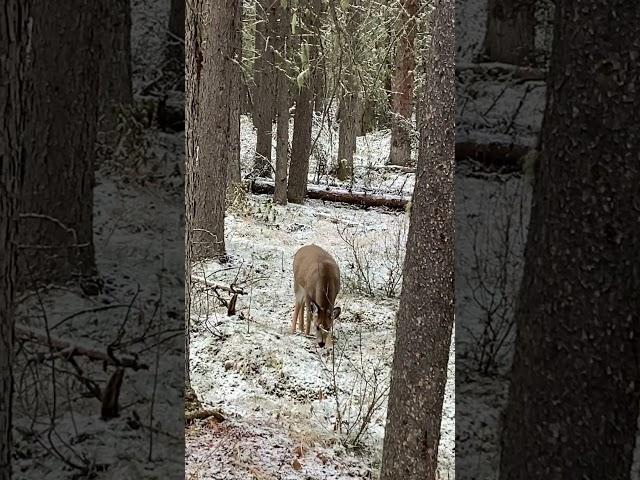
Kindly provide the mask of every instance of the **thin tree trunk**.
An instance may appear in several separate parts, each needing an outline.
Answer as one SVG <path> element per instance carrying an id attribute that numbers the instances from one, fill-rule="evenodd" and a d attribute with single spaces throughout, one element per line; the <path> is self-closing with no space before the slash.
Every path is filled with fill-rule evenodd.
<path id="1" fill-rule="evenodd" d="M 169 13 L 167 43 L 165 50 L 165 73 L 175 80 L 176 87 L 180 90 L 184 90 L 185 54 L 185 10 L 186 0 L 171 0 Z"/>
<path id="2" fill-rule="evenodd" d="M 392 108 L 391 141 L 389 163 L 395 165 L 409 165 L 411 161 L 411 130 L 412 120 L 414 72 L 416 64 L 415 59 L 415 48 L 417 4 L 417 0 L 401 0 L 400 5 L 401 10 L 398 23 L 398 29 L 399 41 L 396 53 L 396 63 L 392 86 Z"/>
<path id="3" fill-rule="evenodd" d="M 18 269 L 20 283 L 32 287 L 32 281 L 53 282 L 64 282 L 96 274 L 93 237 L 93 214 L 94 162 L 99 105 L 99 61 L 97 51 L 104 40 L 98 27 L 100 5 L 88 0 L 71 0 L 63 2 L 35 2 L 32 6 L 33 30 L 33 121 L 25 136 L 34 140 L 30 161 L 24 163 L 24 186 L 21 193 Z"/>
<path id="4" fill-rule="evenodd" d="M 280 3 L 278 10 L 278 31 L 277 39 L 274 45 L 275 51 L 277 87 L 276 103 L 277 135 L 274 201 L 279 204 L 287 204 L 287 183 L 289 139 L 289 82 L 287 76 L 287 61 L 290 24 L 290 8 Z"/>
<path id="5" fill-rule="evenodd" d="M 235 79 L 234 75 L 235 33 L 238 29 L 237 0 L 197 0 L 189 4 L 187 28 L 187 121 L 186 205 L 193 260 L 205 257 L 225 259 L 224 224 L 227 163 L 233 134 L 230 96 L 238 89 L 232 85 Z"/>
<path id="6" fill-rule="evenodd" d="M 242 2 L 238 0 L 237 4 L 235 24 L 237 28 L 231 40 L 234 46 L 234 50 L 233 57 L 236 61 L 231 65 L 233 78 L 231 82 L 230 106 L 231 123 L 230 128 L 231 136 L 229 140 L 230 145 L 227 178 L 227 189 L 232 191 L 240 184 L 241 180 L 240 143 L 240 119 L 241 99 L 243 84 L 240 66 L 242 51 Z"/>
<path id="7" fill-rule="evenodd" d="M 253 174 L 260 177 L 270 177 L 273 171 L 271 162 L 272 142 L 272 130 L 275 111 L 275 88 L 276 78 L 274 66 L 275 60 L 273 46 L 275 27 L 276 10 L 279 3 L 269 0 L 258 0 L 257 5 L 257 14 L 259 21 L 257 26 L 255 43 L 257 57 L 254 68 L 256 91 L 254 98 L 254 122 L 256 129 L 256 144 Z"/>
<path id="8" fill-rule="evenodd" d="M 630 52 L 637 48 L 640 11 L 635 3 L 622 1 L 579 0 L 557 3 L 554 39 L 545 110 L 522 283 L 515 315 L 517 331 L 508 402 L 505 413 L 500 472 L 501 480 L 568 478 L 630 479 L 640 399 L 640 382 L 637 353 L 640 348 L 640 273 L 637 260 L 640 249 L 640 230 L 638 220 L 638 190 L 640 171 L 637 154 L 640 149 L 640 112 L 628 99 L 628 93 L 637 89 L 640 65 Z M 616 17 L 616 29 L 602 28 Z"/>
<path id="9" fill-rule="evenodd" d="M 303 69 L 308 67 L 308 73 L 305 77 L 302 85 L 299 90 L 295 112 L 291 159 L 288 182 L 288 200 L 294 203 L 303 203 L 306 194 L 311 146 L 314 99 L 314 82 L 318 74 L 317 69 L 317 48 L 316 43 L 320 41 L 318 37 L 318 22 L 321 8 L 319 0 L 315 0 L 309 4 L 307 14 L 303 19 L 302 33 L 310 40 L 301 41 L 302 47 L 308 49 L 308 65 L 300 65 Z"/>
<path id="10" fill-rule="evenodd" d="M 357 114 L 359 110 L 360 99 L 358 93 L 354 91 L 352 92 L 345 92 L 341 100 L 339 120 L 339 135 L 338 158 L 337 169 L 336 174 L 337 178 L 343 181 L 353 176 L 354 156 L 358 131 L 358 127 Z"/>
<path id="11" fill-rule="evenodd" d="M 99 0 L 100 11 L 98 24 L 102 30 L 100 37 L 99 65 L 100 71 L 99 78 L 100 120 L 99 129 L 105 132 L 110 132 L 117 127 L 119 107 L 131 104 L 133 100 L 132 87 L 131 40 L 131 7 L 130 0 Z"/>
<path id="12" fill-rule="evenodd" d="M 442 410 L 454 316 L 454 147 L 455 85 L 454 62 L 455 49 L 454 32 L 454 0 L 440 0 L 433 14 L 432 42 L 427 63 L 431 78 L 425 91 L 426 121 L 422 131 L 403 277 L 403 284 L 397 320 L 397 329 L 380 480 L 435 480 L 436 474 Z"/>
<path id="13" fill-rule="evenodd" d="M 31 43 L 29 24 L 30 13 L 28 4 L 21 0 L 7 0 L 4 8 L 0 9 L 0 76 L 3 80 L 0 89 L 0 247 L 2 251 L 0 258 L 0 480 L 10 480 L 12 472 L 12 400 L 14 388 L 14 373 L 13 369 L 15 338 L 14 297 L 16 277 L 16 233 L 19 191 L 21 187 L 21 169 L 27 158 L 29 147 L 23 134 L 31 110 L 31 66 L 27 61 L 27 47 Z"/>
<path id="14" fill-rule="evenodd" d="M 356 72 L 359 59 L 350 55 L 346 60 L 345 71 L 345 86 L 343 91 L 339 108 L 339 142 L 336 175 L 338 179 L 343 181 L 353 176 L 353 159 L 356 148 L 356 140 L 360 131 L 362 116 L 361 96 L 360 87 Z M 342 40 L 352 43 L 348 50 L 352 52 L 357 51 L 357 46 L 360 40 L 355 33 L 361 18 L 361 13 L 359 7 L 359 2 L 355 0 L 350 6 L 352 11 L 346 25 L 346 37 Z M 337 17 L 333 20 L 338 23 Z"/>
<path id="15" fill-rule="evenodd" d="M 536 0 L 488 0 L 487 16 L 487 27 L 485 39 L 485 52 L 490 61 L 509 63 L 519 65 L 526 65 L 532 62 L 535 48 L 535 10 Z"/>

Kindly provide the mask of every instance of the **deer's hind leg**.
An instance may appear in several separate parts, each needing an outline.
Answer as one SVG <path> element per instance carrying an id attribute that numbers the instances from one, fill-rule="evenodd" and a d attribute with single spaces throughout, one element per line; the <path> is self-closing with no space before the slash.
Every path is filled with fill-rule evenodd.
<path id="1" fill-rule="evenodd" d="M 305 306 L 305 302 L 303 301 L 300 305 L 298 321 L 299 325 L 299 329 L 302 334 L 304 331 L 304 320 Z"/>
<path id="2" fill-rule="evenodd" d="M 297 322 L 300 312 L 300 310 L 304 308 L 304 304 L 300 304 L 296 299 L 294 307 L 294 309 L 291 326 L 291 333 L 295 335 Z M 302 331 L 302 327 L 300 330 Z"/>

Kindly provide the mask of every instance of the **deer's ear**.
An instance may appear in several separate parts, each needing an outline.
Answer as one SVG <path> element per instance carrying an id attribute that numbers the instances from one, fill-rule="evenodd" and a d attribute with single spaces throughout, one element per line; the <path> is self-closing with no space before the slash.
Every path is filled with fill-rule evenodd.
<path id="1" fill-rule="evenodd" d="M 310 301 L 310 306 L 311 312 L 313 315 L 317 315 L 319 312 L 319 308 L 317 304 L 313 301 Z"/>
<path id="2" fill-rule="evenodd" d="M 332 312 L 332 317 L 333 319 L 337 319 L 341 313 L 341 308 L 339 307 L 335 307 Z"/>

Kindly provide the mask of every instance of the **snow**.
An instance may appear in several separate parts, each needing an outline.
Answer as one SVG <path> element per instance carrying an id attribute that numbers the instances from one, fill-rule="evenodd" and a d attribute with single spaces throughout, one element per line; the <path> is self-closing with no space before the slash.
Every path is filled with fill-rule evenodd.
<path id="1" fill-rule="evenodd" d="M 184 134 L 163 134 L 150 128 L 142 134 L 137 146 L 148 145 L 141 157 L 105 158 L 96 176 L 97 185 L 94 191 L 94 237 L 97 265 L 104 287 L 102 293 L 93 297 L 83 295 L 78 285 L 48 286 L 34 294 L 19 297 L 17 323 L 40 329 L 67 319 L 50 333 L 54 336 L 106 350 L 127 318 L 122 341 L 129 343 L 125 350 L 139 355 L 139 361 L 148 365 L 149 370 L 125 371 L 120 398 L 121 416 L 108 421 L 100 419 L 100 401 L 85 394 L 87 388 L 75 377 L 70 363 L 58 357 L 53 371 L 49 360 L 37 364 L 39 355 L 48 355 L 48 349 L 29 343 L 19 350 L 16 359 L 16 387 L 14 399 L 14 479 L 57 479 L 62 478 L 137 479 L 180 478 L 184 469 L 183 416 L 183 323 L 181 317 L 184 296 L 181 272 L 184 260 L 182 235 L 183 187 L 179 173 L 184 156 Z M 136 1 L 132 2 L 134 66 L 134 85 L 137 91 L 157 65 L 160 43 L 154 41 L 161 37 L 169 2 Z M 84 377 L 96 381 L 103 389 L 115 368 L 78 358 L 77 363 Z"/>
<path id="2" fill-rule="evenodd" d="M 277 474 L 284 478 L 377 478 L 386 416 L 386 395 L 381 396 L 371 420 L 356 446 L 353 442 L 359 429 L 358 415 L 374 398 L 387 390 L 393 351 L 395 314 L 398 306 L 398 297 L 384 295 L 390 272 L 397 273 L 397 255 L 403 255 L 408 218 L 405 212 L 358 208 L 310 199 L 303 205 L 274 205 L 269 196 L 248 195 L 230 207 L 225 224 L 229 263 L 222 265 L 216 262 L 199 263 L 193 268 L 196 281 L 194 306 L 192 314 L 191 367 L 192 385 L 206 406 L 220 409 L 227 418 L 226 422 L 196 422 L 187 434 L 187 474 L 200 478 L 273 478 Z M 330 349 L 318 349 L 313 339 L 289 332 L 293 304 L 292 259 L 297 248 L 314 242 L 332 253 L 341 267 L 343 288 L 337 300 L 343 311 L 335 326 L 334 359 Z M 389 140 L 389 132 L 376 132 L 358 140 L 355 187 L 378 192 L 406 192 L 407 185 L 413 188 L 414 174 L 403 174 L 404 188 L 400 188 L 397 172 L 363 168 L 384 163 Z M 441 478 L 454 478 L 454 350 L 452 345 L 442 426 L 439 463 Z M 214 283 L 240 286 L 247 294 L 238 297 L 237 314 L 229 317 L 205 285 Z M 250 166 L 255 139 L 250 119 L 242 117 L 241 152 L 244 171 Z M 355 245 L 366 275 L 358 276 L 353 251 L 349 244 Z M 334 429 L 337 413 L 336 396 L 343 419 L 341 433 Z M 311 180 L 317 159 L 314 155 L 309 175 Z M 322 145 L 324 149 L 336 148 L 332 143 Z M 233 469 L 225 462 L 231 455 Z"/>

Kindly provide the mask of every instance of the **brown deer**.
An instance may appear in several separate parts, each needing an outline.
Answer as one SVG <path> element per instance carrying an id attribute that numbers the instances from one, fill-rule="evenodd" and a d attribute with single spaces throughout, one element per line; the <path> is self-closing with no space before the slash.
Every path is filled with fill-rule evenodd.
<path id="1" fill-rule="evenodd" d="M 316 338 L 320 348 L 324 347 L 330 335 L 334 320 L 338 318 L 341 311 L 340 307 L 335 306 L 335 300 L 340 288 L 340 270 L 334 258 L 326 251 L 317 245 L 312 244 L 300 248 L 295 254 L 293 264 L 295 303 L 291 327 L 291 332 L 296 333 L 296 325 L 299 321 L 300 331 L 309 336 L 312 320 L 314 325 Z M 307 312 L 307 321 L 305 330 L 304 316 L 306 306 Z"/>

